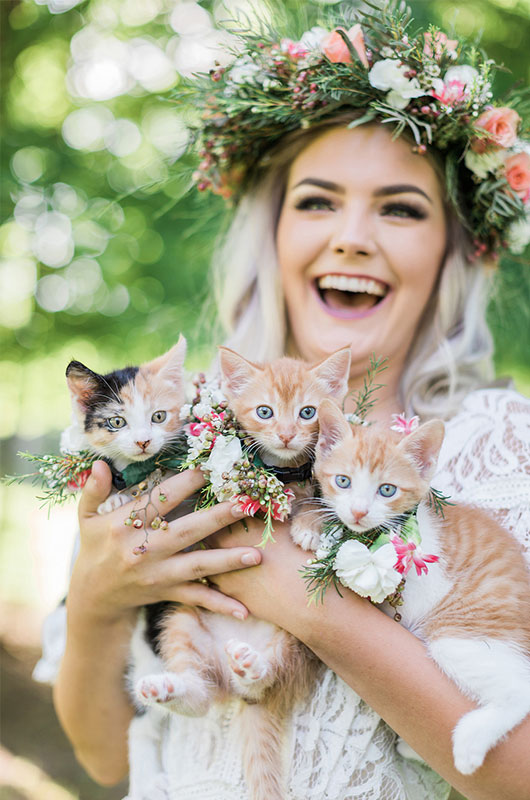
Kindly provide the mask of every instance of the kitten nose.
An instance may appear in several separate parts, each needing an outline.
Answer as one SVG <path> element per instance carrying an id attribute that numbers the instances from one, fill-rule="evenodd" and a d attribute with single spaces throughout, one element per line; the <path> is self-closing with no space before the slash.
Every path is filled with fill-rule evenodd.
<path id="1" fill-rule="evenodd" d="M 352 508 L 351 511 L 352 516 L 356 524 L 357 523 L 368 514 L 368 509 L 365 507 L 362 507 L 358 508 Z"/>
<path id="2" fill-rule="evenodd" d="M 135 443 L 143 450 L 145 450 L 150 443 L 150 440 L 147 440 L 142 442 L 138 441 Z"/>
<path id="3" fill-rule="evenodd" d="M 286 447 L 290 441 L 294 438 L 294 434 L 292 433 L 285 433 L 281 434 L 282 433 L 278 434 L 280 439 L 283 443 Z"/>

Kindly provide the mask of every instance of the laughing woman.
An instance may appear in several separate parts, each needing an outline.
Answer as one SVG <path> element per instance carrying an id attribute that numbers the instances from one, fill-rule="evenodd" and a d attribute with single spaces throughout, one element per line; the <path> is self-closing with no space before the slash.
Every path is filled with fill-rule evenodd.
<path id="1" fill-rule="evenodd" d="M 336 30 L 312 29 L 299 40 L 250 37 L 233 67 L 216 71 L 208 84 L 198 185 L 238 199 L 232 227 L 216 260 L 217 304 L 227 344 L 247 357 L 265 361 L 287 353 L 313 362 L 346 345 L 351 347 L 350 390 L 361 387 L 371 352 L 389 359 L 372 421 L 386 427 L 395 413 L 446 419 L 446 436 L 433 485 L 455 498 L 484 508 L 528 548 L 530 480 L 530 403 L 509 388 L 492 388 L 492 345 L 484 314 L 497 256 L 502 246 L 525 246 L 529 226 L 530 158 L 520 137 L 522 120 L 508 101 L 496 105 L 491 94 L 491 64 L 434 28 L 409 40 L 400 16 L 384 12 L 377 21 L 365 16 L 355 26 L 338 19 Z M 530 798 L 530 719 L 525 720 L 488 754 L 482 767 L 467 777 L 453 767 L 451 735 L 457 721 L 475 705 L 433 664 L 422 642 L 357 594 L 328 592 L 322 605 L 308 607 L 304 583 L 297 573 L 308 557 L 288 537 L 288 523 L 277 525 L 277 543 L 261 552 L 248 545 L 260 541 L 260 522 L 249 521 L 249 532 L 217 533 L 215 549 L 183 552 L 188 546 L 234 522 L 235 512 L 228 503 L 178 519 L 142 559 L 131 560 L 123 508 L 102 517 L 94 513 L 110 489 L 110 475 L 105 463 L 97 463 L 80 505 L 81 545 L 69 588 L 67 643 L 55 689 L 57 711 L 82 763 L 97 780 L 111 784 L 127 773 L 127 728 L 134 713 L 122 685 L 128 644 L 139 606 L 161 600 L 179 601 L 238 616 L 250 613 L 280 625 L 306 643 L 327 666 L 312 696 L 293 710 L 284 751 L 290 800 L 442 800 L 452 783 L 469 798 L 519 800 Z M 237 720 L 238 700 L 213 707 L 203 718 L 168 716 L 162 736 L 159 771 L 146 798 L 246 800 Z M 173 507 L 202 485 L 202 476 L 190 471 L 165 481 L 165 494 Z M 404 759 L 395 748 L 396 732 L 424 759 Z M 196 581 L 212 575 L 219 590 Z"/>

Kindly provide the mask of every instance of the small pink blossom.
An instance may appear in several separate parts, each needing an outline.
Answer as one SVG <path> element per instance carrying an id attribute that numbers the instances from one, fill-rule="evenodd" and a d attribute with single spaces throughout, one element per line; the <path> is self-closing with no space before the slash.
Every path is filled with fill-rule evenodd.
<path id="1" fill-rule="evenodd" d="M 68 481 L 67 486 L 70 490 L 74 491 L 80 489 L 84 487 L 91 473 L 91 469 L 87 469 L 75 475 L 75 477 Z"/>
<path id="2" fill-rule="evenodd" d="M 247 495 L 238 495 L 234 498 L 236 501 L 238 506 L 242 512 L 249 516 L 253 516 L 262 509 L 260 502 L 251 498 Z"/>
<path id="3" fill-rule="evenodd" d="M 290 57 L 295 59 L 300 58 L 307 56 L 309 52 L 300 42 L 296 42 L 290 39 L 284 38 L 281 42 L 281 48 L 283 52 L 287 52 Z"/>
<path id="4" fill-rule="evenodd" d="M 350 51 L 346 43 L 338 31 L 343 31 L 346 35 L 358 56 L 361 62 L 365 68 L 369 68 L 369 64 L 366 53 L 363 33 L 360 24 L 358 23 L 347 31 L 343 28 L 336 29 L 325 38 L 322 43 L 322 51 L 332 63 L 352 63 L 352 59 Z"/>
<path id="5" fill-rule="evenodd" d="M 447 83 L 440 81 L 436 81 L 433 89 L 431 93 L 434 98 L 440 101 L 443 105 L 452 107 L 467 100 L 468 98 L 468 94 L 466 90 L 466 84 L 457 80 L 452 80 Z"/>
<path id="6" fill-rule="evenodd" d="M 392 420 L 394 424 L 390 428 L 390 429 L 399 433 L 407 435 L 411 433 L 417 429 L 419 424 L 419 416 L 414 416 L 410 418 L 406 418 L 404 414 L 392 414 Z"/>
<path id="7" fill-rule="evenodd" d="M 393 568 L 401 574 L 406 575 L 410 569 L 414 564 L 418 577 L 422 574 L 427 574 L 428 570 L 427 564 L 439 561 L 439 556 L 422 553 L 421 548 L 412 540 L 405 541 L 395 534 L 390 538 L 397 555 L 397 561 Z"/>
<path id="8" fill-rule="evenodd" d="M 458 45 L 458 40 L 449 40 L 446 34 L 438 30 L 434 35 L 429 32 L 424 32 L 424 54 L 431 58 L 440 59 L 444 52 L 444 51 L 449 54 L 455 53 Z"/>
<path id="9" fill-rule="evenodd" d="M 530 156 L 525 151 L 508 157 L 505 164 L 505 176 L 510 186 L 514 191 L 526 204 L 530 199 Z"/>
<path id="10" fill-rule="evenodd" d="M 472 148 L 475 152 L 482 153 L 491 145 L 503 148 L 509 148 L 515 143 L 517 136 L 517 130 L 521 119 L 515 110 L 508 107 L 494 108 L 496 107 L 490 107 L 479 116 L 475 123 L 476 128 L 486 131 L 490 135 L 486 137 L 476 138 L 472 143 Z"/>
<path id="11" fill-rule="evenodd" d="M 189 431 L 191 435 L 195 437 L 199 437 L 203 431 L 208 430 L 212 430 L 212 426 L 211 423 L 206 422 L 198 422 L 190 423 L 189 427 Z"/>

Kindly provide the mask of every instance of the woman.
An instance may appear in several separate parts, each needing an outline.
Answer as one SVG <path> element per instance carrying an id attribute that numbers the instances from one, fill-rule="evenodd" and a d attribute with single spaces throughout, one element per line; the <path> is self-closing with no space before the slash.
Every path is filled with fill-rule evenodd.
<path id="1" fill-rule="evenodd" d="M 434 85 L 425 108 L 425 75 L 403 66 L 404 51 L 389 59 L 389 44 L 372 41 L 369 60 L 359 25 L 347 32 L 317 33 L 296 43 L 286 39 L 275 49 L 248 49 L 261 65 L 267 51 L 281 84 L 290 68 L 295 72 L 308 97 L 291 111 L 311 118 L 313 109 L 326 109 L 327 78 L 357 81 L 363 89 L 364 119 L 344 101 L 337 110 L 286 130 L 275 116 L 276 134 L 254 139 L 245 156 L 252 171 L 227 241 L 218 305 L 230 334 L 228 343 L 248 357 L 268 359 L 288 352 L 313 361 L 349 343 L 352 351 L 351 390 L 359 389 L 372 351 L 389 359 L 373 420 L 389 426 L 391 414 L 403 411 L 447 418 L 447 435 L 434 485 L 456 497 L 488 507 L 524 542 L 528 491 L 528 402 L 510 390 L 480 389 L 491 376 L 491 344 L 484 318 L 488 274 L 477 256 L 492 251 L 507 228 L 507 217 L 487 221 L 478 212 L 476 186 L 459 178 L 473 241 L 457 217 L 464 212 L 449 199 L 445 165 L 463 143 L 423 156 L 425 145 L 406 136 L 394 140 L 384 121 L 398 110 L 435 118 L 430 104 L 441 103 L 457 115 L 484 84 Z M 466 778 L 454 769 L 450 734 L 459 718 L 473 706 L 428 658 L 421 642 L 357 594 L 328 592 L 323 605 L 308 607 L 304 583 L 297 575 L 308 556 L 292 544 L 283 524 L 276 527 L 277 543 L 261 552 L 248 545 L 260 539 L 260 523 L 252 520 L 248 532 L 218 533 L 211 551 L 182 552 L 189 546 L 243 517 L 229 502 L 179 518 L 162 537 L 152 536 L 146 557 L 133 557 L 124 521 L 127 507 L 100 518 L 95 511 L 111 489 L 107 465 L 96 463 L 80 502 L 81 544 L 69 589 L 67 644 L 55 690 L 56 709 L 82 763 L 97 780 L 111 785 L 127 772 L 126 732 L 133 713 L 122 685 L 128 645 L 139 605 L 171 599 L 242 617 L 249 612 L 274 622 L 301 638 L 329 666 L 312 697 L 292 714 L 285 756 L 291 765 L 289 798 L 444 798 L 450 790 L 437 773 L 471 798 L 530 798 L 529 718 L 492 751 L 479 771 Z M 160 797 L 243 798 L 235 700 L 199 719 L 169 717 L 162 750 L 163 772 L 156 784 Z M 242 165 L 225 144 L 241 136 L 230 117 L 209 106 L 200 181 L 226 193 L 241 179 Z M 269 90 L 246 55 L 236 63 L 237 73 L 211 76 L 231 91 L 217 95 L 217 103 L 247 102 L 246 115 L 259 114 L 251 87 Z M 169 506 L 175 506 L 203 485 L 203 475 L 190 470 L 163 483 Z M 423 41 L 425 63 L 434 67 L 453 59 L 456 43 L 430 32 Z M 408 761 L 396 754 L 393 729 L 427 762 Z M 513 199 L 512 224 L 521 217 L 522 201 Z M 373 111 L 384 95 L 391 111 Z M 196 580 L 209 575 L 221 591 Z M 321 73 L 310 62 L 317 48 Z M 309 106 L 311 93 L 320 97 L 320 105 Z M 245 92 L 237 92 L 246 69 Z M 397 42 L 413 58 L 403 37 Z M 492 132 L 475 133 L 481 143 Z M 494 449 L 504 457 L 489 458 Z"/>

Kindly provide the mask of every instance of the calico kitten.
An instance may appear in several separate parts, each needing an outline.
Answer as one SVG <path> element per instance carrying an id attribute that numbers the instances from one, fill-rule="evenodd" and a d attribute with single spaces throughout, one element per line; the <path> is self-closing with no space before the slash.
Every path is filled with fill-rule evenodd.
<path id="1" fill-rule="evenodd" d="M 246 701 L 241 718 L 244 767 L 251 800 L 283 800 L 285 796 L 281 767 L 281 743 L 283 719 L 288 709 L 308 692 L 320 664 L 298 640 L 270 623 L 251 618 L 241 621 L 201 609 L 180 606 L 166 616 L 158 639 L 161 657 L 168 673 L 146 675 L 137 682 L 137 696 L 147 705 L 156 705 L 181 714 L 204 715 L 212 703 L 236 696 Z M 318 435 L 318 405 L 326 395 L 342 400 L 347 391 L 350 357 L 349 348 L 343 349 L 314 366 L 286 357 L 267 364 L 253 364 L 228 348 L 220 348 L 220 366 L 223 391 L 240 424 L 253 440 L 263 460 L 270 465 L 298 467 L 310 458 Z"/>
<path id="2" fill-rule="evenodd" d="M 71 361 L 66 370 L 67 382 L 71 396 L 75 422 L 68 434 L 77 438 L 77 444 L 108 460 L 118 473 L 131 463 L 146 461 L 173 442 L 180 428 L 179 411 L 184 401 L 183 366 L 186 350 L 186 340 L 180 335 L 178 342 L 169 351 L 152 361 L 140 366 L 128 367 L 103 375 L 96 373 L 78 361 Z M 101 514 L 131 500 L 131 495 L 122 492 L 111 494 L 98 510 Z"/>
<path id="3" fill-rule="evenodd" d="M 530 574 L 518 542 L 482 510 L 462 505 L 445 506 L 443 519 L 430 510 L 427 498 L 444 434 L 443 422 L 435 420 L 423 424 L 414 432 L 401 438 L 374 427 L 351 426 L 333 402 L 325 399 L 319 408 L 320 433 L 316 451 L 315 471 L 325 503 L 348 528 L 359 532 L 383 525 L 391 527 L 393 519 L 419 505 L 417 517 L 424 552 L 438 554 L 439 561 L 429 565 L 429 574 L 418 576 L 412 568 L 406 578 L 400 623 L 425 642 L 429 653 L 439 666 L 479 707 L 461 717 L 453 732 L 453 751 L 455 766 L 462 774 L 471 774 L 482 764 L 486 754 L 530 712 Z M 396 610 L 383 602 L 382 610 L 393 616 Z M 406 744 L 402 754 L 414 755 Z"/>

